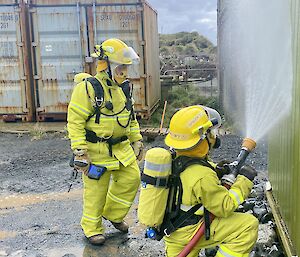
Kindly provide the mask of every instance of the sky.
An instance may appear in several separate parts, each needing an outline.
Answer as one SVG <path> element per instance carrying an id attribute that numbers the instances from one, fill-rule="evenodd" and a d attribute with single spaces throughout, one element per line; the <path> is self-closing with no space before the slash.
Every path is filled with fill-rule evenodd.
<path id="1" fill-rule="evenodd" d="M 217 0 L 147 0 L 153 8 L 157 11 L 158 15 L 158 29 L 159 33 L 166 34 L 174 33 L 184 31 L 190 32 L 194 31 L 198 32 L 209 39 L 212 43 L 216 44 L 217 38 Z"/>

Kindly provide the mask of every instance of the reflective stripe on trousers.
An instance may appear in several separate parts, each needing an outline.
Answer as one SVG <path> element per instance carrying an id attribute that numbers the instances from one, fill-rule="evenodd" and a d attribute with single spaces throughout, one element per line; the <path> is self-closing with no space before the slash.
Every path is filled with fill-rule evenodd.
<path id="1" fill-rule="evenodd" d="M 216 255 L 216 257 L 248 257 L 249 255 L 249 253 L 242 254 L 234 252 L 225 247 L 226 246 L 220 245 L 219 249 Z"/>

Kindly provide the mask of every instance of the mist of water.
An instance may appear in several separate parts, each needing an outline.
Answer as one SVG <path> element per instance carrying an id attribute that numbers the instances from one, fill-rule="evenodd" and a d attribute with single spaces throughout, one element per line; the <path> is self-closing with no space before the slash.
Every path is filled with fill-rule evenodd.
<path id="1" fill-rule="evenodd" d="M 233 121 L 235 126 L 243 137 L 249 137 L 256 141 L 260 139 L 278 124 L 282 117 L 286 115 L 290 110 L 292 98 L 292 65 L 291 42 L 290 5 L 290 0 L 222 0 L 220 8 L 219 23 L 220 71 L 222 76 L 224 91 L 224 105 L 226 113 L 230 116 Z"/>

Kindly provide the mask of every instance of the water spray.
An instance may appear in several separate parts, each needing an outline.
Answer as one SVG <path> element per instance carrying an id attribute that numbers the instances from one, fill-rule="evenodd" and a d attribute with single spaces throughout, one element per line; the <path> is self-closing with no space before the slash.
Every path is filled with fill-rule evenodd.
<path id="1" fill-rule="evenodd" d="M 244 164 L 250 152 L 256 147 L 256 143 L 253 139 L 249 138 L 244 138 L 240 152 L 236 160 L 229 164 L 228 163 L 228 168 L 229 166 L 231 172 L 228 174 L 223 176 L 221 180 L 222 185 L 223 185 L 227 188 L 231 187 L 231 186 L 235 181 L 240 169 Z"/>

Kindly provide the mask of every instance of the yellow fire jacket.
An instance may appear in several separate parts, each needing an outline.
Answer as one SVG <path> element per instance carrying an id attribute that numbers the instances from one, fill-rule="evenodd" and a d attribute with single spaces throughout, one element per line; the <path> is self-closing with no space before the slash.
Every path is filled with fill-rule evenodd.
<path id="1" fill-rule="evenodd" d="M 95 112 L 93 105 L 95 98 L 95 93 L 92 85 L 88 82 L 83 81 L 75 86 L 71 98 L 68 108 L 67 126 L 72 150 L 77 149 L 87 149 L 89 155 L 93 164 L 107 167 L 108 171 L 118 169 L 121 162 L 125 167 L 137 159 L 130 144 L 143 138 L 140 133 L 139 125 L 136 119 L 131 119 L 128 124 L 131 114 L 125 107 L 126 97 L 122 90 L 117 84 L 110 80 L 106 72 L 100 72 L 95 76 L 102 85 L 104 93 L 104 101 L 111 101 L 114 110 L 109 110 L 103 105 L 101 108 L 100 123 L 95 123 L 95 115 L 88 120 L 89 116 Z M 85 129 L 95 132 L 98 137 L 105 138 L 117 138 L 126 135 L 129 139 L 112 146 L 112 156 L 110 156 L 108 144 L 104 142 L 91 143 L 86 140 L 86 133 Z M 112 83 L 109 87 L 107 84 L 108 80 Z"/>
<path id="2" fill-rule="evenodd" d="M 199 203 L 202 203 L 206 208 L 209 211 L 217 217 L 227 217 L 232 214 L 237 207 L 247 198 L 253 186 L 252 182 L 244 176 L 238 175 L 236 182 L 232 186 L 229 191 L 223 186 L 222 186 L 219 179 L 214 171 L 207 167 L 196 164 L 190 166 L 184 171 L 180 175 L 183 187 L 183 196 L 181 209 L 186 210 Z M 199 215 L 203 215 L 203 208 L 201 208 L 195 213 Z"/>

